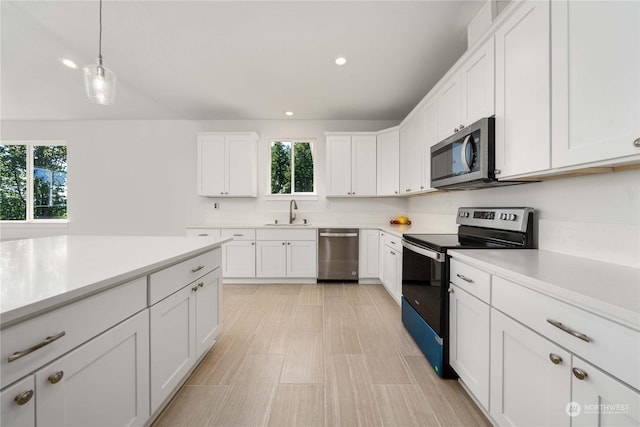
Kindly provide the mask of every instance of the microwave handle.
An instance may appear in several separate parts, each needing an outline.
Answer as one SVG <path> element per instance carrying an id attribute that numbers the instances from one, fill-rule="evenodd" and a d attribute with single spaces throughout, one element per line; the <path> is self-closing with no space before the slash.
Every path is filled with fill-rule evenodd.
<path id="1" fill-rule="evenodd" d="M 462 164 L 465 170 L 465 172 L 470 173 L 471 171 L 471 167 L 468 163 L 466 156 L 466 150 L 467 146 L 470 142 L 471 134 L 470 134 L 466 136 L 462 145 L 461 154 L 461 158 Z"/>

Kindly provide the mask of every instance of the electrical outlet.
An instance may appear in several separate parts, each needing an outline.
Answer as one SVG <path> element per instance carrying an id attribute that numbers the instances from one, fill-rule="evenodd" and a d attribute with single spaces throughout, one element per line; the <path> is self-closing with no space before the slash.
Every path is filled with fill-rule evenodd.
<path id="1" fill-rule="evenodd" d="M 217 202 L 215 202 L 214 205 L 214 209 L 217 210 L 220 208 L 220 204 Z"/>

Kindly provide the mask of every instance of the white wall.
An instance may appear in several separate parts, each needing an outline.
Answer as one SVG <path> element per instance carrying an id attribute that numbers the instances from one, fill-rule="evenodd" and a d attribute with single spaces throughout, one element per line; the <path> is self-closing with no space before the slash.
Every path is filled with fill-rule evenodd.
<path id="1" fill-rule="evenodd" d="M 60 234 L 184 235 L 185 226 L 208 222 L 273 219 L 274 215 L 285 219 L 288 215 L 288 201 L 267 201 L 261 196 L 256 199 L 212 199 L 196 196 L 196 133 L 206 131 L 255 131 L 259 134 L 260 176 L 259 193 L 266 194 L 268 139 L 280 137 L 314 137 L 318 142 L 318 186 L 320 194 L 324 194 L 324 131 L 356 131 L 377 130 L 397 124 L 389 121 L 319 121 L 281 120 L 274 121 L 3 121 L 0 134 L 2 140 L 66 140 L 68 145 L 68 183 L 69 223 L 67 227 L 24 227 L 2 226 L 2 239 Z M 375 220 L 393 214 L 406 204 L 404 200 L 384 199 L 380 202 L 369 200 L 328 200 L 321 196 L 316 202 L 304 201 L 299 203 L 298 217 L 320 218 L 323 214 L 340 212 L 358 219 L 366 212 Z M 221 209 L 214 212 L 213 205 L 216 201 L 221 203 Z"/>

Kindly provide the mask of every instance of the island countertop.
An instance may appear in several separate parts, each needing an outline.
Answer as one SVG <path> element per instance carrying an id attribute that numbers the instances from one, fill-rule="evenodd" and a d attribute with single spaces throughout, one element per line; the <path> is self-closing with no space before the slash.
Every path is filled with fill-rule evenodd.
<path id="1" fill-rule="evenodd" d="M 154 236 L 91 236 L 69 235 L 0 242 L 0 327 L 4 328 L 20 321 L 137 278 L 214 249 L 231 240 L 230 238 L 174 237 Z"/>

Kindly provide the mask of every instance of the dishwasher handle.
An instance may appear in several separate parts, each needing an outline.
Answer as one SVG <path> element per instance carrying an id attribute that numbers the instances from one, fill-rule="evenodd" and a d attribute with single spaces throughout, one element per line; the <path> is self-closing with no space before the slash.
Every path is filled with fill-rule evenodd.
<path id="1" fill-rule="evenodd" d="M 320 238 L 321 237 L 358 237 L 358 233 L 352 232 L 354 233 L 345 233 L 327 232 L 323 232 L 319 233 Z"/>

